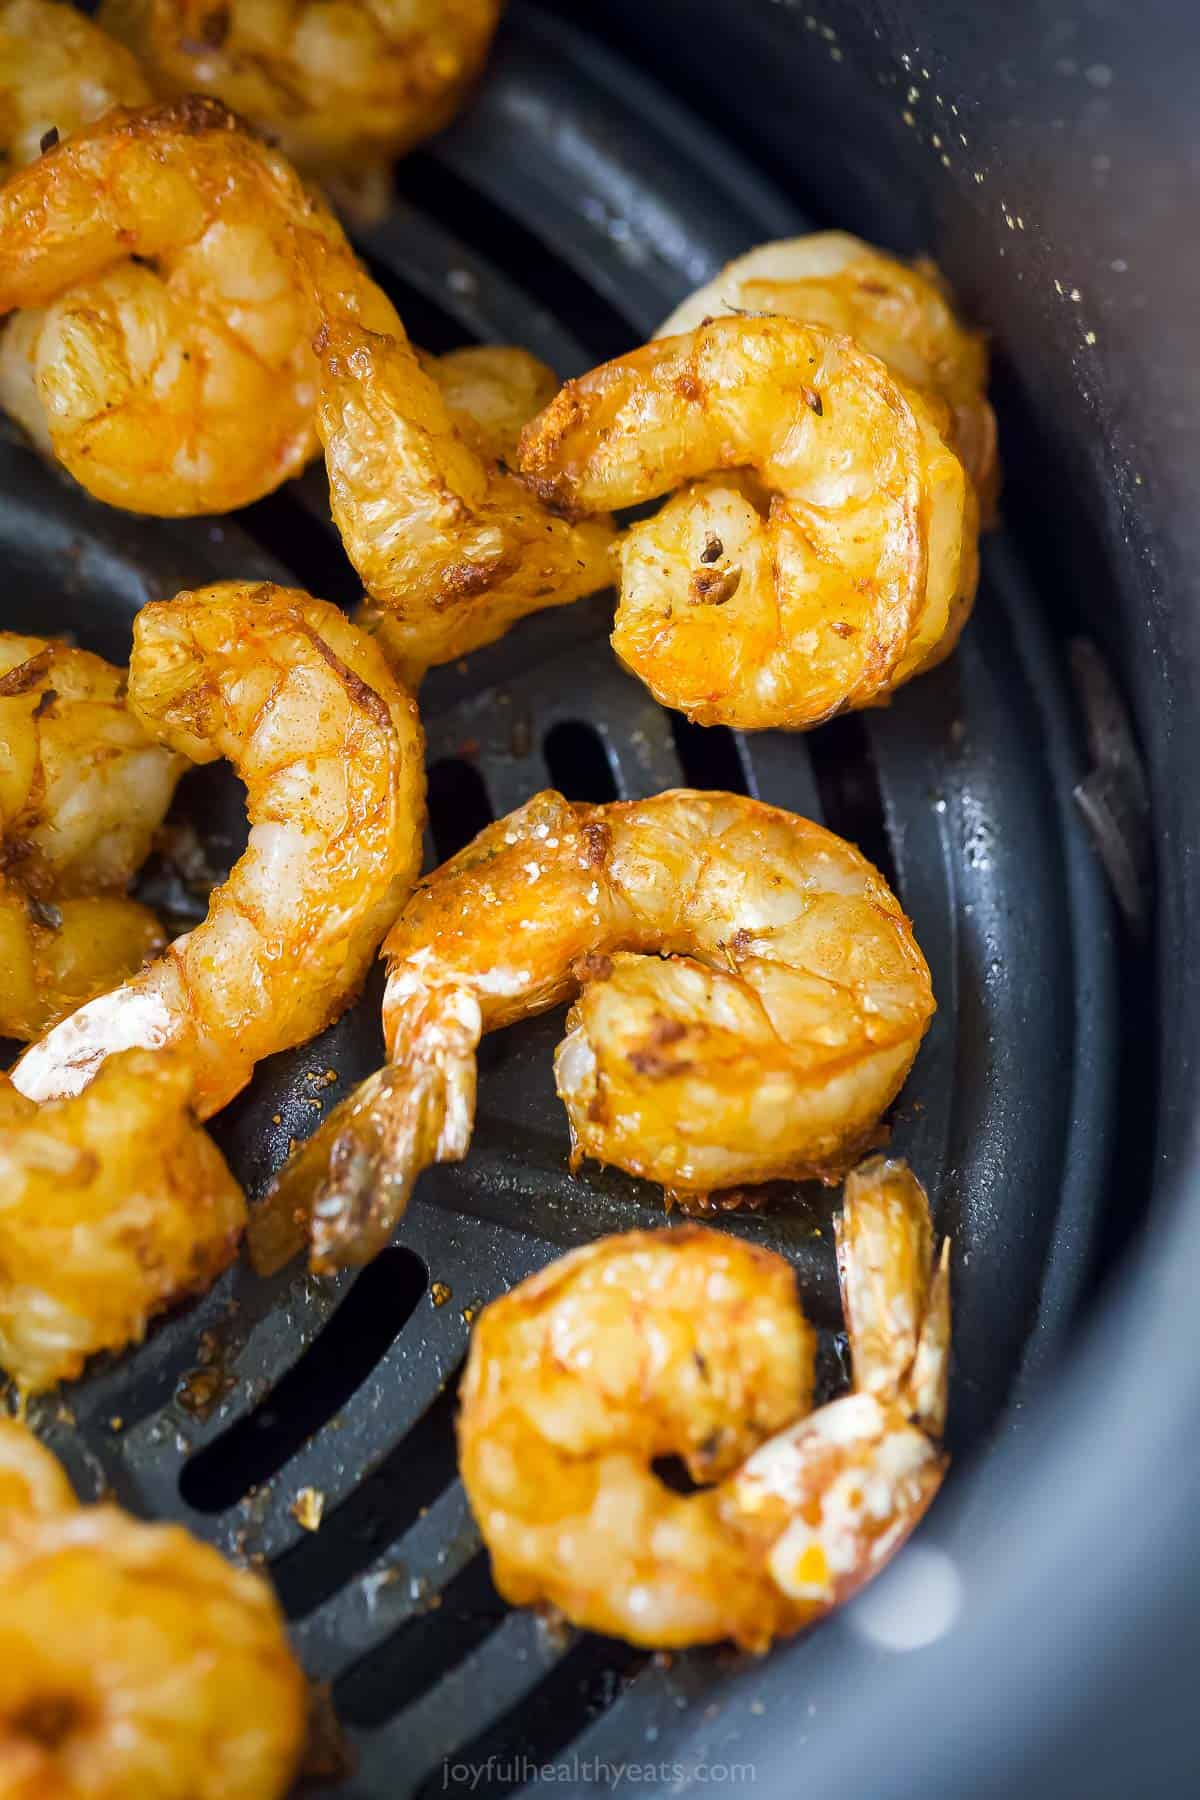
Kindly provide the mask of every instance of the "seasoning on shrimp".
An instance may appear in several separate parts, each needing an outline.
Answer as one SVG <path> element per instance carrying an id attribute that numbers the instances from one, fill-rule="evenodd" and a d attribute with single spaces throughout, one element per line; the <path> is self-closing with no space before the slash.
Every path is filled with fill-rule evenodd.
<path id="1" fill-rule="evenodd" d="M 708 319 L 747 312 L 785 315 L 848 336 L 934 404 L 948 408 L 948 434 L 978 492 L 985 519 L 994 512 L 998 483 L 995 418 L 987 398 L 987 346 L 984 334 L 964 326 L 955 314 L 950 293 L 936 266 L 926 258 L 909 265 L 844 232 L 830 231 L 762 244 L 733 261 L 676 308 L 655 335 L 664 338 L 695 330 Z M 814 389 L 809 403 L 821 417 L 822 401 Z"/>
<path id="2" fill-rule="evenodd" d="M 659 512 L 628 529 L 620 548 L 620 599 L 612 641 L 618 655 L 659 699 L 700 722 L 752 729 L 810 727 L 846 709 L 874 704 L 949 654 L 971 609 L 977 574 L 976 494 L 928 402 L 850 340 L 781 316 L 714 319 L 692 333 L 654 341 L 568 384 L 523 434 L 520 467 L 546 501 L 579 512 L 637 504 L 671 493 Z"/>
<path id="3" fill-rule="evenodd" d="M 113 106 L 139 106 L 151 100 L 151 88 L 135 57 L 72 5 L 53 0 L 0 0 L 0 180 L 12 169 L 34 161 L 50 144 L 100 117 Z"/>
<path id="4" fill-rule="evenodd" d="M 85 1001 L 133 973 L 165 943 L 165 935 L 151 910 L 126 896 L 125 889 L 148 853 L 184 765 L 183 758 L 153 741 L 125 701 L 125 673 L 97 656 L 52 640 L 0 631 L 0 964 L 6 977 L 0 997 L 0 1035 L 30 1040 Z"/>
<path id="5" fill-rule="evenodd" d="M 688 1195 L 810 1174 L 836 1179 L 861 1151 L 910 1068 L 934 1008 L 928 969 L 898 903 L 877 871 L 851 846 L 817 824 L 742 796 L 680 790 L 642 802 L 578 805 L 547 791 L 487 828 L 465 849 L 421 882 L 384 944 L 389 973 L 382 1014 L 389 1063 L 346 1099 L 282 1172 L 268 1218 L 310 1216 L 315 1266 L 361 1261 L 378 1251 L 402 1215 L 414 1179 L 427 1164 L 465 1156 L 473 1126 L 477 1049 L 481 1036 L 579 994 L 556 1058 L 556 1086 L 567 1107 L 574 1149 Z"/>
<path id="6" fill-rule="evenodd" d="M 379 648 L 334 607 L 301 591 L 264 584 L 225 582 L 144 607 L 135 620 L 128 702 L 150 733 L 199 764 L 228 756 L 245 783 L 251 828 L 248 846 L 224 884 L 213 891 L 206 919 L 133 979 L 80 1009 L 27 1051 L 12 1073 L 18 1089 L 37 1100 L 78 1094 L 112 1053 L 130 1047 L 178 1046 L 193 1075 L 193 1105 L 206 1118 L 239 1092 L 262 1057 L 308 1039 L 340 1013 L 361 984 L 380 940 L 409 891 L 419 866 L 424 800 L 423 742 L 414 702 L 394 679 Z"/>
<path id="7" fill-rule="evenodd" d="M 370 623 L 383 629 L 388 651 L 410 682 L 432 665 L 452 660 L 498 637 L 518 618 L 609 586 L 613 526 L 606 517 L 573 522 L 545 506 L 495 452 L 512 441 L 514 412 L 545 392 L 532 359 L 518 352 L 493 350 L 434 374 L 416 357 L 397 320 L 391 331 L 377 335 L 331 307 L 328 281 L 323 284 L 331 314 L 321 336 L 322 370 L 318 423 L 330 482 L 332 512 L 348 555 L 368 591 Z"/>
<path id="8" fill-rule="evenodd" d="M 358 266 L 334 217 L 277 152 L 250 134 L 219 104 L 193 97 L 171 104 L 110 111 L 98 122 L 78 130 L 0 188 L 0 314 L 20 309 L 0 338 L 0 403 L 93 494 L 111 504 L 162 516 L 218 512 L 249 503 L 299 471 L 317 449 L 314 419 L 317 371 L 311 343 L 321 315 L 308 262 L 313 246 L 365 323 L 391 330 L 395 310 Z"/>
<path id="9" fill-rule="evenodd" d="M 191 1072 L 178 1053 L 129 1050 L 110 1059 L 84 1093 L 72 1099 L 34 1104 L 0 1075 L 0 1364 L 26 1394 L 78 1376 L 89 1356 L 140 1341 L 152 1316 L 166 1306 L 205 1289 L 233 1259 L 245 1221 L 245 1200 L 217 1147 L 191 1116 Z"/>
<path id="10" fill-rule="evenodd" d="M 104 26 L 137 53 L 161 92 L 212 94 L 268 132 L 297 165 L 324 177 L 349 175 L 357 182 L 448 124 L 481 71 L 501 9 L 501 0 L 291 0 L 285 7 L 248 0 L 103 0 L 99 16 Z"/>
<path id="11" fill-rule="evenodd" d="M 460 1468 L 471 1506 L 490 1552 L 494 1585 L 514 1605 L 550 1605 L 575 1624 L 649 1648 L 679 1648 L 729 1639 L 754 1652 L 817 1621 L 879 1571 L 920 1519 L 940 1485 L 945 1463 L 937 1442 L 944 1417 L 950 1338 L 948 1245 L 934 1268 L 927 1197 L 905 1164 L 875 1160 L 849 1178 L 839 1236 L 843 1301 L 853 1363 L 853 1392 L 811 1413 L 812 1342 L 784 1259 L 705 1227 L 630 1233 L 601 1240 L 559 1260 L 485 1308 L 473 1330 L 459 1421 Z M 679 1455 L 700 1491 L 680 1496 L 659 1479 L 653 1462 Z"/>
<path id="12" fill-rule="evenodd" d="M 290 1651 L 281 1610 L 265 1579 L 230 1566 L 217 1551 L 176 1526 L 143 1523 L 110 1504 L 79 1506 L 55 1460 L 24 1426 L 3 1420 L 0 1439 L 0 1793 L 26 1800 L 281 1800 L 291 1790 L 305 1737 L 306 1682 Z"/>

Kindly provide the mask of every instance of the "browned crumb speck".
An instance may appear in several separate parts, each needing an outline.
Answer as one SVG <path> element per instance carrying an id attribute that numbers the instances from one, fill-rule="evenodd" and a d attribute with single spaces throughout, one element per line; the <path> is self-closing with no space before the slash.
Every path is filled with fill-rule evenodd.
<path id="1" fill-rule="evenodd" d="M 317 1488 L 306 1486 L 298 1491 L 289 1509 L 292 1515 L 303 1529 L 312 1532 L 317 1531 L 321 1525 L 325 1501 L 324 1493 Z"/>

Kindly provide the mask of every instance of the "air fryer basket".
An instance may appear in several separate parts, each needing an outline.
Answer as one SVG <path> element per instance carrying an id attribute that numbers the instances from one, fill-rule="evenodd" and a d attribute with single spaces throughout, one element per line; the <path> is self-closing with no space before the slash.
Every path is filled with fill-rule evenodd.
<path id="1" fill-rule="evenodd" d="M 886 1579 L 910 1619 L 944 1606 L 934 1643 L 900 1656 L 857 1607 L 761 1663 L 719 1651 L 656 1659 L 507 1610 L 495 1595 L 453 1464 L 455 1384 L 477 1307 L 562 1251 L 605 1232 L 664 1222 L 658 1192 L 615 1172 L 566 1173 L 566 1127 L 550 1072 L 559 1014 L 486 1041 L 477 1128 L 468 1162 L 425 1177 L 394 1245 L 365 1272 L 316 1282 L 297 1263 L 266 1282 L 239 1266 L 200 1302 L 34 1415 L 79 1482 L 271 1566 L 308 1671 L 331 1684 L 358 1758 L 343 1792 L 383 1800 L 465 1786 L 498 1796 L 554 1762 L 557 1790 L 605 1789 L 622 1762 L 647 1766 L 623 1786 L 676 1792 L 736 1763 L 760 1793 L 961 1793 L 980 1744 L 994 1777 L 1028 1718 L 1015 1680 L 1058 1646 L 1080 1684 L 1080 1643 L 1062 1633 L 1126 1573 L 1110 1539 L 1105 1586 L 1091 1566 L 1148 1424 L 1130 1381 L 1152 1327 L 1108 1319 L 1087 1360 L 1067 1356 L 1068 1332 L 1099 1256 L 1113 1251 L 1113 1182 L 1132 1217 L 1150 1158 L 1154 1068 L 1145 958 L 1113 901 L 1105 857 L 1134 913 L 1148 902 L 1136 787 L 1097 785 L 1102 856 L 1075 795 L 1095 760 L 1131 757 L 1104 690 L 1103 663 L 1130 676 L 1167 843 L 1160 879 L 1177 944 L 1186 941 L 1176 870 L 1195 843 L 1195 801 L 1170 774 L 1178 748 L 1147 723 L 1175 671 L 1135 645 L 1164 555 L 1136 573 L 1129 538 L 1153 461 L 1139 459 L 1137 406 L 1106 388 L 1098 340 L 1121 319 L 1080 275 L 1086 252 L 1053 235 L 1053 163 L 1024 154 L 995 92 L 1000 25 L 937 5 L 937 34 L 884 6 L 837 6 L 821 19 L 780 3 L 537 8 L 517 0 L 477 104 L 449 133 L 400 167 L 398 202 L 359 244 L 420 343 L 522 342 L 568 376 L 646 336 L 684 294 L 752 242 L 836 222 L 904 251 L 933 248 L 1002 338 L 1000 400 L 1012 530 L 988 538 L 978 612 L 955 659 L 893 702 L 803 736 L 701 731 L 662 711 L 610 656 L 607 597 L 528 620 L 499 644 L 431 675 L 421 693 L 429 740 L 431 860 L 548 782 L 579 799 L 645 795 L 678 783 L 738 789 L 818 818 L 863 846 L 895 883 L 931 964 L 940 1010 L 894 1117 L 894 1144 L 916 1165 L 955 1244 L 954 1479 L 907 1561 Z M 0 443 L 6 627 L 71 629 L 85 645 L 120 659 L 142 602 L 228 575 L 293 581 L 348 605 L 358 592 L 329 522 L 321 470 L 227 521 L 143 522 L 95 505 L 12 438 Z M 315 1044 L 268 1063 L 214 1130 L 251 1191 L 381 1053 L 377 984 Z M 827 1192 L 802 1188 L 719 1222 L 794 1261 L 834 1379 L 841 1349 Z M 1072 64 L 1085 102 L 1104 99 L 1118 63 L 1091 22 L 1089 47 L 1027 6 L 1004 53 Z M 186 778 L 178 804 L 218 868 L 235 857 L 245 832 L 236 781 L 212 769 Z M 1185 961 L 1163 1019 L 1175 1119 L 1185 1118 L 1194 986 Z M 149 890 L 185 915 L 198 903 L 166 863 L 148 873 Z M 1043 83 L 1027 136 L 1052 148 L 1055 132 Z M 1181 1172 L 1180 1124 L 1158 1141 L 1161 1176 Z M 319 1531 L 303 1530 L 294 1503 L 310 1487 L 324 1500 Z M 1120 1457 L 1097 1384 L 1101 1368 L 1127 1450 Z M 1141 1278 L 1130 1255 L 1120 1269 L 1128 1316 Z M 1160 1210 L 1160 1248 L 1185 1217 Z M 1078 93 L 1059 99 L 1065 143 Z M 1056 341 L 1063 365 L 1037 384 Z M 1068 652 L 1068 631 L 1101 644 Z"/>

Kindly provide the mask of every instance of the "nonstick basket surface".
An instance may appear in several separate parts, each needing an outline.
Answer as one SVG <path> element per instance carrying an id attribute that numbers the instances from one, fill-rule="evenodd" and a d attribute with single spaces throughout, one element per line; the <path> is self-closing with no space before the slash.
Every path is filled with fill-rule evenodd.
<path id="1" fill-rule="evenodd" d="M 550 1072 L 560 1013 L 485 1041 L 475 1137 L 467 1163 L 424 1176 L 396 1241 L 368 1270 L 318 1282 L 297 1263 L 266 1281 L 237 1266 L 201 1302 L 159 1324 L 145 1344 L 33 1411 L 85 1494 L 106 1488 L 136 1512 L 176 1518 L 223 1549 L 270 1564 L 308 1672 L 329 1683 L 358 1757 L 343 1792 L 378 1800 L 442 1791 L 449 1765 L 492 1766 L 476 1791 L 504 1794 L 546 1760 L 663 1760 L 680 1733 L 719 1717 L 726 1747 L 762 1725 L 754 1662 L 719 1651 L 658 1660 L 509 1611 L 496 1596 L 454 1466 L 455 1387 L 476 1309 L 562 1251 L 607 1232 L 666 1223 L 658 1191 L 613 1171 L 567 1174 L 567 1128 Z M 637 797 L 682 784 L 742 791 L 821 820 L 863 847 L 895 884 L 932 968 L 939 1011 L 895 1114 L 893 1144 L 914 1162 L 954 1243 L 955 1345 L 950 1444 L 959 1463 L 982 1445 L 1015 1392 L 1053 1358 L 1086 1264 L 1104 1183 L 1115 1052 L 1114 923 L 1104 882 L 1072 796 L 1087 767 L 1074 695 L 1017 552 L 1001 530 L 986 540 L 977 614 L 952 662 L 901 691 L 892 705 L 798 736 L 695 729 L 657 706 L 608 650 L 609 597 L 540 615 L 464 663 L 433 671 L 420 695 L 429 741 L 431 863 L 547 783 L 583 800 Z M 478 103 L 450 133 L 399 168 L 399 202 L 358 244 L 419 342 L 435 351 L 473 340 L 522 343 L 570 376 L 646 337 L 681 297 L 752 243 L 811 225 L 702 124 L 585 35 L 530 6 L 514 5 Z M 146 601 L 222 577 L 277 578 L 351 605 L 359 592 L 330 524 L 321 468 L 228 521 L 146 522 L 99 507 L 10 436 L 0 444 L 6 628 L 73 632 L 82 644 L 123 661 L 134 613 Z M 251 1192 L 381 1054 L 376 980 L 357 1007 L 313 1044 L 270 1061 L 213 1130 Z M 834 1381 L 841 1351 L 828 1191 L 798 1187 L 718 1223 L 792 1259 Z M 227 869 L 245 840 L 241 795 L 228 773 L 206 769 L 185 779 L 174 815 L 194 825 L 212 867 Z M 147 890 L 185 921 L 205 904 L 165 861 L 147 874 Z M 822 1632 L 782 1649 L 799 1716 Z M 303 1530 L 292 1509 L 307 1487 L 324 1500 L 319 1531 Z"/>

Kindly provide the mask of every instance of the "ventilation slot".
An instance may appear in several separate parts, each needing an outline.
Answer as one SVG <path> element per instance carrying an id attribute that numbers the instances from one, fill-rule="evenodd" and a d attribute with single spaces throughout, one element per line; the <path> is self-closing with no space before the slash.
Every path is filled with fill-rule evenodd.
<path id="1" fill-rule="evenodd" d="M 454 1423 L 458 1394 L 458 1372 L 399 1443 L 324 1522 L 319 1536 L 306 1536 L 272 1565 L 272 1578 L 282 1605 L 291 1618 L 304 1618 L 408 1531 L 420 1515 L 456 1478 Z"/>
<path id="2" fill-rule="evenodd" d="M 464 758 L 444 758 L 432 763 L 427 772 L 427 802 L 430 829 L 439 863 L 457 853 L 493 820 L 494 814 L 486 784 L 478 768 Z"/>
<path id="3" fill-rule="evenodd" d="M 867 728 L 861 717 L 848 713 L 808 735 L 808 748 L 826 825 L 857 847 L 876 866 L 895 890 L 896 884 L 895 864 L 887 828 L 885 809 Z"/>
<path id="4" fill-rule="evenodd" d="M 630 324 L 556 254 L 553 248 L 516 219 L 429 155 L 419 152 L 406 157 L 396 170 L 396 184 L 402 195 L 434 220 L 453 220 L 456 235 L 528 288 L 535 287 L 537 299 L 560 319 L 566 321 L 598 362 L 629 351 L 633 336 Z"/>
<path id="5" fill-rule="evenodd" d="M 605 744 L 596 728 L 584 721 L 561 721 L 548 731 L 543 742 L 543 752 L 552 783 L 568 800 L 601 803 L 616 800 L 618 793 L 613 767 Z"/>
<path id="6" fill-rule="evenodd" d="M 669 717 L 671 731 L 687 785 L 697 789 L 725 791 L 744 794 L 750 791 L 737 740 L 731 729 L 725 726 L 699 726 L 680 713 L 671 710 Z"/>
<path id="7" fill-rule="evenodd" d="M 238 1502 L 252 1488 L 270 1479 L 349 1399 L 389 1349 L 425 1292 L 428 1274 L 419 1258 L 407 1248 L 389 1247 L 363 1271 L 318 1337 L 260 1404 L 184 1465 L 179 1488 L 186 1503 L 201 1512 L 217 1513 Z"/>
<path id="8" fill-rule="evenodd" d="M 334 1700 L 338 1716 L 351 1725 L 362 1729 L 378 1726 L 418 1699 L 499 1626 L 508 1609 L 490 1580 L 488 1557 L 481 1551 L 440 1591 L 436 1607 L 411 1619 L 335 1683 Z"/>
<path id="9" fill-rule="evenodd" d="M 621 1642 L 590 1635 L 568 1653 L 541 1684 L 483 1734 L 454 1750 L 450 1761 L 494 1768 L 497 1773 L 488 1788 L 489 1800 L 497 1800 L 521 1788 L 527 1778 L 523 1772 L 531 1761 L 540 1766 L 553 1761 L 584 1729 L 611 1706 L 644 1663 L 646 1655 Z M 434 1800 L 444 1789 L 444 1767 L 437 1768 L 416 1791 L 420 1800 Z"/>

